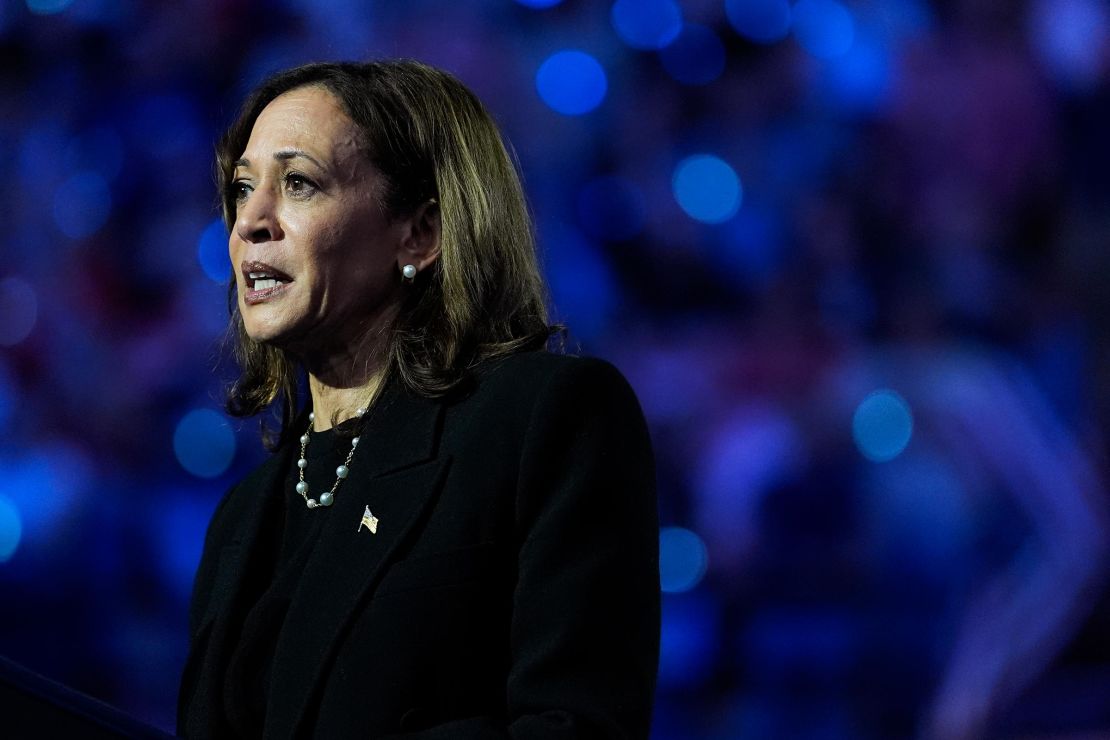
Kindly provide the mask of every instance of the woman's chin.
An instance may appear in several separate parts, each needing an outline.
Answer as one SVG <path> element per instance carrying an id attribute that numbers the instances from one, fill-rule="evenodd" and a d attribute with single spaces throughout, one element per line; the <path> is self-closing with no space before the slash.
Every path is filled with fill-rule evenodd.
<path id="1" fill-rule="evenodd" d="M 292 334 L 289 327 L 267 323 L 252 322 L 244 320 L 244 328 L 249 338 L 254 342 L 279 348 L 284 348 L 290 343 Z"/>

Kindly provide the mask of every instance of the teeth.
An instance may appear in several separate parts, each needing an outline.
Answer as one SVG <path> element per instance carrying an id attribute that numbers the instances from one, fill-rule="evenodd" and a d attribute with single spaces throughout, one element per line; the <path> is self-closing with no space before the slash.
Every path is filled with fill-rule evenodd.
<path id="1" fill-rule="evenodd" d="M 248 275 L 250 279 L 254 280 L 261 279 L 267 277 L 267 273 L 263 272 L 250 272 Z"/>
<path id="2" fill-rule="evenodd" d="M 254 284 L 254 291 L 264 290 L 276 287 L 280 284 L 278 280 L 272 279 L 255 279 Z"/>

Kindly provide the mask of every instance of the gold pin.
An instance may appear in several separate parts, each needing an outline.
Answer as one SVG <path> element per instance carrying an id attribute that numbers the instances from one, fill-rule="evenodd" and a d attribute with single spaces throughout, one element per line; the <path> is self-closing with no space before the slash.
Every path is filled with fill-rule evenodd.
<path id="1" fill-rule="evenodd" d="M 376 533 L 378 521 L 378 518 L 373 515 L 368 505 L 366 507 L 357 531 L 361 532 L 362 527 L 365 526 L 369 529 L 372 534 Z"/>

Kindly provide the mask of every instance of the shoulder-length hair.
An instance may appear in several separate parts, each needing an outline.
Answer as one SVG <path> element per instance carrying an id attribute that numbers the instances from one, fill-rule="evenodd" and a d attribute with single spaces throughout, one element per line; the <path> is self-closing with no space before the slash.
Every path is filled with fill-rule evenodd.
<path id="1" fill-rule="evenodd" d="M 414 60 L 359 63 L 312 63 L 278 73 L 263 81 L 247 98 L 238 116 L 218 142 L 216 167 L 225 224 L 234 229 L 236 202 L 232 187 L 235 161 L 242 155 L 255 122 L 264 108 L 283 92 L 314 85 L 331 92 L 361 131 L 364 152 L 384 178 L 383 206 L 392 217 L 404 217 L 431 200 L 438 204 L 441 222 L 440 256 L 409 285 L 396 319 L 387 330 L 386 377 L 395 376 L 411 390 L 426 396 L 442 395 L 458 385 L 470 367 L 483 360 L 545 345 L 563 327 L 548 324 L 544 285 L 537 266 L 532 224 L 517 171 L 494 121 L 476 96 L 451 74 Z M 235 279 L 228 288 L 231 317 L 229 336 L 242 372 L 227 394 L 227 411 L 236 416 L 253 416 L 280 402 L 282 439 L 295 417 L 301 368 L 295 358 L 280 348 L 255 342 L 247 335 L 235 299 Z"/>

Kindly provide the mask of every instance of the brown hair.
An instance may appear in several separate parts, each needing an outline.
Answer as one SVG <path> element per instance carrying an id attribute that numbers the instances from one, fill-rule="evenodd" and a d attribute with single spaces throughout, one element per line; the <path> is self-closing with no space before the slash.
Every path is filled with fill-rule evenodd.
<path id="1" fill-rule="evenodd" d="M 538 269 L 531 223 L 517 171 L 493 120 L 476 96 L 452 75 L 414 60 L 362 63 L 313 63 L 278 73 L 263 81 L 247 98 L 239 114 L 218 143 L 216 167 L 225 224 L 233 229 L 237 207 L 231 186 L 235 160 L 242 155 L 257 117 L 272 100 L 290 90 L 315 85 L 330 91 L 362 132 L 366 154 L 385 179 L 383 204 L 391 215 L 402 217 L 433 198 L 438 204 L 441 219 L 440 256 L 410 285 L 388 336 L 386 376 L 396 375 L 409 389 L 426 396 L 442 395 L 456 386 L 470 367 L 482 360 L 542 346 L 564 327 L 548 324 L 543 282 Z M 229 337 L 242 372 L 227 394 L 227 410 L 236 417 L 259 414 L 280 400 L 282 438 L 295 418 L 301 370 L 297 361 L 282 349 L 250 340 L 237 309 L 234 278 L 229 287 L 231 318 Z"/>

